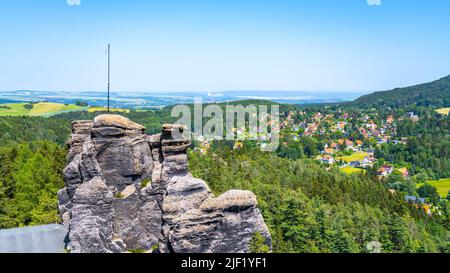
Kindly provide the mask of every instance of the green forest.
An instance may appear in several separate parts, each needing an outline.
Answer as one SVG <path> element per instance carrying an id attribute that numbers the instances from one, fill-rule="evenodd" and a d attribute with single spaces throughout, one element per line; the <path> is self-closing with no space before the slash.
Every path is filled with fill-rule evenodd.
<path id="1" fill-rule="evenodd" d="M 255 141 L 246 141 L 241 149 L 233 149 L 234 142 L 213 142 L 208 153 L 200 153 L 196 148 L 199 143 L 194 142 L 189 152 L 189 167 L 194 176 L 205 180 L 217 195 L 231 189 L 244 189 L 253 191 L 258 197 L 259 207 L 271 232 L 273 240 L 273 252 L 354 253 L 372 252 L 375 244 L 383 252 L 450 252 L 450 202 L 437 196 L 436 188 L 425 182 L 433 179 L 450 178 L 449 152 L 450 148 L 449 130 L 450 118 L 435 112 L 436 107 L 448 106 L 448 94 L 446 90 L 443 95 L 437 95 L 436 106 L 412 104 L 400 100 L 394 104 L 377 109 L 371 118 L 381 120 L 392 114 L 400 117 L 413 110 L 422 117 L 418 122 L 400 118 L 395 129 L 398 136 L 409 138 L 403 145 L 381 144 L 374 152 L 380 160 L 394 162 L 399 167 L 408 166 L 411 171 L 411 178 L 406 179 L 394 172 L 387 180 L 379 181 L 376 176 L 377 165 L 372 169 L 356 174 L 344 174 L 338 167 L 319 164 L 314 158 L 328 141 L 323 137 L 304 136 L 296 143 L 284 137 L 292 133 L 289 129 L 282 132 L 283 145 L 274 153 L 261 152 Z M 62 171 L 66 164 L 67 149 L 64 145 L 70 134 L 70 123 L 74 120 L 92 119 L 99 114 L 85 111 L 61 114 L 53 117 L 0 117 L 0 229 L 60 222 L 56 193 L 64 184 Z M 366 115 L 365 98 L 351 104 L 311 105 L 303 106 L 281 105 L 282 112 L 287 113 L 293 109 L 313 113 L 319 110 L 324 114 L 338 114 L 345 110 L 350 116 Z M 123 115 L 145 126 L 148 134 L 159 133 L 163 123 L 175 121 L 170 115 L 171 107 L 160 110 L 142 111 L 132 111 Z M 422 196 L 441 210 L 431 216 L 426 214 L 420 205 L 405 202 L 404 195 Z M 348 137 L 358 139 L 361 135 L 352 128 L 355 124 L 348 127 Z"/>
<path id="2" fill-rule="evenodd" d="M 398 88 L 388 91 L 377 92 L 361 97 L 350 104 L 355 104 L 364 107 L 388 107 L 397 108 L 411 106 L 411 105 L 418 106 L 441 108 L 450 106 L 450 76 L 428 83 L 421 84 L 404 88 Z"/>
<path id="3" fill-rule="evenodd" d="M 421 210 L 414 207 L 404 201 L 402 196 L 389 193 L 383 185 L 364 175 L 346 175 L 335 169 L 328 171 L 315 163 L 307 160 L 291 160 L 279 157 L 275 154 L 263 153 L 249 145 L 240 150 L 234 150 L 223 143 L 217 143 L 208 155 L 193 152 L 189 154 L 190 169 L 194 175 L 207 181 L 214 192 L 218 194 L 233 188 L 252 190 L 258 197 L 259 206 L 270 229 L 274 242 L 274 252 L 329 253 L 349 253 L 370 252 L 367 247 L 370 242 L 380 242 L 384 252 L 450 252 L 449 232 L 450 222 L 448 216 L 431 219 Z"/>
<path id="4" fill-rule="evenodd" d="M 13 144 L 0 146 L 0 229 L 31 225 L 35 225 L 60 222 L 57 204 L 57 191 L 64 186 L 64 180 L 62 174 L 62 170 L 65 166 L 66 162 L 66 150 L 61 146 L 48 141 L 34 141 L 27 143 Z"/>

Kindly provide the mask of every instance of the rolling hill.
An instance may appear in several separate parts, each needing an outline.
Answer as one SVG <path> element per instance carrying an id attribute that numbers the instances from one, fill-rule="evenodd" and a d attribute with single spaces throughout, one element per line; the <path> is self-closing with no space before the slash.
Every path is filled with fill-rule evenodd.
<path id="1" fill-rule="evenodd" d="M 85 110 L 88 108 L 70 104 L 64 104 L 47 102 L 31 103 L 16 103 L 0 104 L 0 116 L 42 116 L 46 117 L 68 112 Z"/>
<path id="2" fill-rule="evenodd" d="M 419 106 L 430 106 L 436 108 L 450 107 L 450 76 L 448 76 L 432 82 L 402 88 L 398 88 L 388 91 L 377 92 L 363 96 L 352 102 L 352 104 L 361 107 L 391 107 L 396 108 L 396 107 Z"/>

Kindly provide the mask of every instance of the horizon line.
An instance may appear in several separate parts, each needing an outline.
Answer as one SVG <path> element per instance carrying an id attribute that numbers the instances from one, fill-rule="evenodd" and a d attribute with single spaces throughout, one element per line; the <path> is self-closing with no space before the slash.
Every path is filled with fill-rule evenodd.
<path id="1" fill-rule="evenodd" d="M 277 92 L 300 93 L 300 92 L 307 93 L 335 93 L 358 94 L 369 93 L 378 91 L 365 91 L 343 90 L 285 90 L 281 89 L 259 90 L 255 89 L 243 90 L 235 89 L 237 90 L 212 91 L 196 90 L 184 90 L 166 91 L 146 90 L 111 90 L 111 92 L 122 93 L 153 93 L 157 94 L 166 93 L 211 93 L 215 94 L 220 93 L 245 92 Z M 68 93 L 85 92 L 107 92 L 107 90 L 88 90 L 90 89 L 82 90 L 49 90 L 27 89 L 18 89 L 16 90 L 0 90 L 0 92 L 64 92 Z"/>

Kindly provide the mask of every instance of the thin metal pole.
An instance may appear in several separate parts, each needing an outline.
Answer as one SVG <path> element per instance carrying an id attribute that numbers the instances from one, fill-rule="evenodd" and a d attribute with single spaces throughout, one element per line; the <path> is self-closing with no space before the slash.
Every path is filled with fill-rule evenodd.
<path id="1" fill-rule="evenodd" d="M 108 114 L 110 111 L 110 44 L 108 44 L 108 88 L 107 86 L 108 90 L 107 107 Z"/>

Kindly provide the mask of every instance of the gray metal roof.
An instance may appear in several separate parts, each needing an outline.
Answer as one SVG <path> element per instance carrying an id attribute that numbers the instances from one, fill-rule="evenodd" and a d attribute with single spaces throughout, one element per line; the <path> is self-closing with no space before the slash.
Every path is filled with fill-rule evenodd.
<path id="1" fill-rule="evenodd" d="M 0 253 L 64 253 L 65 245 L 64 241 L 68 231 L 61 225 L 53 224 L 55 225 L 48 225 L 29 227 L 0 230 Z"/>
<path id="2" fill-rule="evenodd" d="M 419 198 L 415 196 L 405 196 L 405 200 L 408 201 L 413 202 L 420 203 L 424 204 L 426 200 L 424 199 L 426 198 Z"/>

